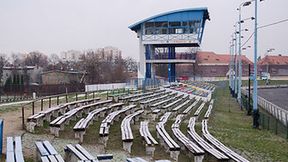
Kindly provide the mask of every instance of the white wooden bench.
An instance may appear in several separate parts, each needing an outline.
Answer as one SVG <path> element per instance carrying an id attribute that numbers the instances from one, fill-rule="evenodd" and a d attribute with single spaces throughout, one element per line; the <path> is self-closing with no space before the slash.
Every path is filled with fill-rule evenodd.
<path id="1" fill-rule="evenodd" d="M 96 109 L 100 107 L 103 107 L 111 103 L 113 101 L 111 100 L 103 100 L 105 101 L 101 101 L 94 103 L 90 104 L 75 108 L 58 117 L 50 123 L 50 133 L 55 135 L 57 137 L 59 136 L 59 132 L 60 130 L 64 130 L 65 126 L 69 124 L 70 120 L 76 120 L 77 118 L 81 118 L 83 113 L 87 114 L 92 110 Z"/>
<path id="2" fill-rule="evenodd" d="M 192 141 L 186 136 L 181 132 L 180 127 L 180 126 L 182 119 L 184 116 L 185 115 L 181 114 L 177 116 L 175 121 L 171 128 L 174 135 L 182 144 L 183 145 L 182 149 L 184 150 L 185 148 L 190 152 L 192 153 L 194 157 L 194 161 L 197 162 L 202 162 L 202 161 L 204 157 L 205 152 L 196 144 Z"/>
<path id="3" fill-rule="evenodd" d="M 180 153 L 180 147 L 172 138 L 167 132 L 165 129 L 165 124 L 167 121 L 169 117 L 172 113 L 170 112 L 166 112 L 160 119 L 156 126 L 157 136 L 160 140 L 160 144 L 165 147 L 166 151 L 170 153 L 170 157 L 176 161 L 178 161 L 178 157 Z"/>
<path id="4" fill-rule="evenodd" d="M 202 133 L 205 139 L 219 150 L 226 154 L 226 155 L 234 161 L 239 162 L 249 162 L 249 161 L 235 152 L 231 150 L 231 149 L 227 147 L 219 141 L 209 133 L 207 124 L 209 120 L 205 119 L 203 120 L 202 121 Z"/>
<path id="5" fill-rule="evenodd" d="M 84 148 L 81 145 L 77 144 L 76 145 L 68 144 L 65 148 L 65 161 L 68 162 L 77 162 L 81 161 L 82 162 L 98 162 L 97 158 L 93 156 Z"/>
<path id="6" fill-rule="evenodd" d="M 137 105 L 128 105 L 130 106 L 125 106 L 125 107 L 117 111 L 115 111 L 107 115 L 106 117 L 101 123 L 99 131 L 100 138 L 100 142 L 104 144 L 105 147 L 107 144 L 109 132 L 110 126 L 114 124 L 113 123 L 114 120 L 117 121 L 120 119 L 120 116 L 122 113 L 124 117 L 126 112 L 127 115 L 133 113 L 136 106 Z"/>
<path id="7" fill-rule="evenodd" d="M 219 161 L 228 161 L 229 159 L 225 154 L 219 151 L 207 142 L 201 137 L 196 133 L 195 128 L 196 121 L 196 117 L 191 117 L 189 121 L 188 128 L 188 133 L 190 136 L 199 146 L 212 155 Z"/>
<path id="8" fill-rule="evenodd" d="M 186 115 L 198 104 L 199 100 L 197 98 L 195 101 L 182 112 L 182 114 Z"/>
<path id="9" fill-rule="evenodd" d="M 136 120 L 137 121 L 138 121 L 140 116 L 144 111 L 145 110 L 139 110 L 135 112 L 135 113 L 127 115 L 122 121 L 121 126 L 121 132 L 123 144 L 123 149 L 128 152 L 131 153 L 131 147 L 133 143 L 133 138 L 134 140 L 133 133 L 131 128 L 131 124 L 134 124 Z"/>
<path id="10" fill-rule="evenodd" d="M 27 118 L 27 121 L 26 128 L 28 132 L 34 132 L 35 128 L 35 126 L 43 126 L 43 122 L 45 121 L 49 122 L 51 121 L 51 117 L 55 117 L 57 118 L 59 114 L 63 114 L 68 111 L 73 109 L 79 106 L 87 105 L 100 100 L 100 98 L 94 98 L 92 99 L 88 99 L 71 102 L 64 104 L 58 105 L 39 112 Z"/>
<path id="11" fill-rule="evenodd" d="M 209 104 L 208 109 L 205 114 L 204 117 L 206 119 L 208 119 L 212 111 L 213 107 L 214 99 L 212 99 Z"/>
<path id="12" fill-rule="evenodd" d="M 126 162 L 149 162 L 139 157 L 134 157 L 136 158 L 128 158 L 127 157 Z"/>
<path id="13" fill-rule="evenodd" d="M 93 124 L 93 121 L 96 120 L 96 121 L 98 120 L 98 116 L 104 117 L 105 116 L 105 112 L 112 109 L 118 110 L 117 109 L 122 107 L 125 104 L 121 103 L 115 103 L 117 104 L 113 104 L 107 107 L 104 107 L 96 109 L 90 112 L 89 113 L 86 117 L 87 118 L 83 118 L 78 121 L 73 128 L 75 134 L 75 138 L 79 139 L 79 142 L 82 143 L 83 141 L 83 137 L 85 134 L 86 130 L 89 126 L 89 125 Z"/>
<path id="14" fill-rule="evenodd" d="M 189 105 L 190 102 L 191 104 L 191 100 L 189 100 L 191 99 L 187 100 L 181 104 L 171 110 L 174 112 L 178 112 L 179 113 L 181 109 L 188 107 L 186 106 Z"/>
<path id="15" fill-rule="evenodd" d="M 147 100 L 153 98 L 160 96 L 163 94 L 165 94 L 165 90 L 164 89 L 158 92 L 153 93 L 153 94 L 140 97 L 132 99 L 129 101 L 130 103 L 135 104 L 139 103 L 139 102 Z"/>
<path id="16" fill-rule="evenodd" d="M 143 139 L 145 143 L 145 148 L 147 156 L 148 155 L 152 155 L 150 156 L 154 157 L 155 145 L 158 145 L 158 143 L 151 134 L 149 130 L 148 125 L 149 122 L 147 121 L 142 121 L 140 124 L 140 128 L 139 130 L 140 134 Z"/>
<path id="17" fill-rule="evenodd" d="M 22 151 L 21 137 L 19 136 L 15 137 L 16 138 L 12 137 L 7 137 L 6 152 L 6 161 L 9 162 L 24 162 L 24 157 Z"/>
<path id="18" fill-rule="evenodd" d="M 169 97 L 170 92 L 166 92 L 169 94 L 165 94 L 161 96 L 154 98 L 148 99 L 150 100 L 141 101 L 140 104 L 141 108 L 144 109 L 157 102 L 158 101 L 163 100 Z"/>
<path id="19" fill-rule="evenodd" d="M 176 95 L 178 96 L 172 95 L 174 96 L 170 95 L 169 98 L 166 99 L 151 105 L 150 106 L 150 107 L 152 110 L 157 109 L 159 109 L 168 104 L 176 100 L 181 98 L 182 97 L 184 96 L 182 95 Z"/>
<path id="20" fill-rule="evenodd" d="M 36 158 L 37 162 L 41 161 L 44 162 L 64 162 L 64 161 L 60 154 L 58 154 L 58 153 L 50 143 L 49 141 L 37 141 L 35 142 L 36 148 Z"/>
<path id="21" fill-rule="evenodd" d="M 123 102 L 126 103 L 130 101 L 130 100 L 135 98 L 149 95 L 153 94 L 153 92 L 144 92 L 146 93 L 134 94 L 126 96 L 120 97 L 119 98 L 119 102 Z"/>
<path id="22" fill-rule="evenodd" d="M 194 116 L 198 117 L 199 116 L 201 111 L 204 107 L 205 106 L 205 102 L 202 102 L 202 103 L 195 112 L 194 115 Z"/>

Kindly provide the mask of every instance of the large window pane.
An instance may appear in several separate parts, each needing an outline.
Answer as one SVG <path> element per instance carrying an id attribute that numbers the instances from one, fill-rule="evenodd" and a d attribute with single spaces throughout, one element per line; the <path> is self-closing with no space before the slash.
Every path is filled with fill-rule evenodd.
<path id="1" fill-rule="evenodd" d="M 173 27 L 177 26 L 181 26 L 181 22 L 169 22 L 169 26 Z"/>

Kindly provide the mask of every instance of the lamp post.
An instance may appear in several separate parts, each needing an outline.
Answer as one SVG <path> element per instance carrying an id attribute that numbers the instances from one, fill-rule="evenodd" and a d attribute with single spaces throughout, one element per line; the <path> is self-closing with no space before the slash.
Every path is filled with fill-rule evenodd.
<path id="1" fill-rule="evenodd" d="M 259 128 L 259 120 L 258 122 L 259 117 L 258 100 L 258 94 L 257 90 L 258 86 L 257 75 L 257 50 L 258 32 L 258 0 L 254 0 L 255 2 L 255 13 L 254 30 L 254 66 L 253 83 L 253 128 Z M 264 0 L 260 0 L 260 2 L 262 1 Z"/>
<path id="2" fill-rule="evenodd" d="M 238 102 L 240 105 L 240 106 L 242 110 L 241 94 L 242 78 L 242 53 L 241 48 L 242 50 L 241 39 L 242 38 L 241 31 L 242 33 L 241 24 L 247 19 L 241 20 L 242 18 L 241 11 L 242 7 L 249 6 L 251 3 L 251 1 L 248 1 L 246 2 L 241 3 L 237 9 L 239 13 L 239 22 L 238 20 L 239 27 L 238 25 L 239 29 L 238 28 L 239 32 L 239 37 L 238 44 L 239 42 L 238 46 L 239 50 L 238 48 L 238 56 L 239 54 L 238 61 L 238 66 L 239 64 L 238 71 L 239 69 L 238 74 L 238 91 L 237 98 Z M 251 18 L 252 20 L 255 18 Z"/>

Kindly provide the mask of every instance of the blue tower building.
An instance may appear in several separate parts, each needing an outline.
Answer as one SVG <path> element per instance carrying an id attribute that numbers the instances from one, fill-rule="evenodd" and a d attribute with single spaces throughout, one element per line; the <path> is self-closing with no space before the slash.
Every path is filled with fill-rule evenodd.
<path id="1" fill-rule="evenodd" d="M 206 20 L 210 20 L 209 13 L 207 8 L 194 8 L 190 9 L 185 9 L 168 12 L 153 16 L 136 23 L 128 27 L 132 30 L 136 32 L 139 39 L 140 59 L 140 65 L 138 71 L 138 78 L 142 78 L 146 79 L 155 77 L 155 71 L 153 68 L 153 64 L 168 64 L 168 78 L 169 82 L 174 82 L 176 79 L 176 64 L 194 64 L 196 58 L 195 56 L 197 51 L 201 44 L 202 39 Z M 190 48 L 192 52 L 191 53 L 181 57 L 177 56 L 177 50 L 181 50 L 181 48 Z"/>

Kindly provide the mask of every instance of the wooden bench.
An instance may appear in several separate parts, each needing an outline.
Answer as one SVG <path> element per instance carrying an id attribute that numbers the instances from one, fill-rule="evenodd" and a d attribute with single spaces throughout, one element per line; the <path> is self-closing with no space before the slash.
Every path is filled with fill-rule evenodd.
<path id="1" fill-rule="evenodd" d="M 201 162 L 203 160 L 205 152 L 199 147 L 191 140 L 181 132 L 180 127 L 180 126 L 182 119 L 184 116 L 185 115 L 181 114 L 177 116 L 175 122 L 171 125 L 172 131 L 175 137 L 181 142 L 183 146 L 182 148 L 185 149 L 185 148 L 190 152 L 192 153 L 194 157 L 194 161 L 197 162 Z"/>
<path id="2" fill-rule="evenodd" d="M 164 146 L 166 150 L 166 151 L 170 153 L 170 157 L 175 160 L 178 161 L 178 157 L 180 153 L 180 147 L 171 137 L 167 132 L 165 129 L 165 124 L 167 121 L 169 117 L 172 113 L 170 112 L 166 112 L 160 119 L 156 126 L 157 136 L 160 140 L 160 144 Z"/>
<path id="3" fill-rule="evenodd" d="M 205 102 L 202 102 L 202 103 L 195 112 L 194 115 L 195 116 L 197 116 L 198 117 L 201 111 L 204 107 L 205 106 Z"/>
<path id="4" fill-rule="evenodd" d="M 141 136 L 145 142 L 145 147 L 147 156 L 148 155 L 152 155 L 150 156 L 154 157 L 155 145 L 158 145 L 158 143 L 151 134 L 149 130 L 148 125 L 149 122 L 147 121 L 143 121 L 140 123 L 140 127 L 139 131 Z"/>
<path id="5" fill-rule="evenodd" d="M 63 115 L 60 116 L 51 122 L 50 123 L 50 133 L 53 134 L 57 137 L 59 136 L 59 132 L 60 130 L 64 130 L 65 124 L 68 125 L 71 119 L 72 120 L 76 120 L 77 118 L 81 118 L 83 113 L 88 114 L 90 110 L 91 110 L 95 109 L 99 107 L 103 107 L 111 103 L 113 101 L 111 100 L 103 100 L 105 101 L 101 101 L 94 103 L 90 104 L 79 107 L 78 107 L 67 112 Z"/>
<path id="6" fill-rule="evenodd" d="M 156 103 L 151 105 L 150 107 L 152 110 L 157 109 L 159 109 L 168 104 L 176 100 L 181 98 L 182 96 L 183 98 L 183 95 L 179 95 L 175 96 L 170 95 L 169 98 Z"/>
<path id="7" fill-rule="evenodd" d="M 128 158 L 127 157 L 126 162 L 149 162 L 139 157 L 134 157 L 136 158 Z"/>
<path id="8" fill-rule="evenodd" d="M 144 92 L 146 93 L 135 94 L 124 96 L 123 97 L 119 97 L 119 102 L 123 102 L 126 103 L 130 101 L 130 100 L 135 98 L 149 95 L 153 94 L 153 92 Z"/>
<path id="9" fill-rule="evenodd" d="M 49 141 L 37 141 L 35 142 L 36 148 L 36 159 L 37 161 L 48 162 L 64 162 L 64 161 L 60 154 L 58 154 L 58 153 L 50 143 Z"/>
<path id="10" fill-rule="evenodd" d="M 70 162 L 77 162 L 81 161 L 86 162 L 98 162 L 97 158 L 93 156 L 84 148 L 81 145 L 77 144 L 75 145 L 69 144 L 64 148 L 65 152 L 65 161 Z"/>
<path id="11" fill-rule="evenodd" d="M 191 103 L 191 100 L 186 100 L 185 102 L 172 109 L 172 111 L 177 112 L 178 112 L 182 109 L 186 107 L 187 107 L 188 104 Z"/>
<path id="12" fill-rule="evenodd" d="M 193 108 L 198 104 L 199 100 L 196 99 L 195 101 L 182 112 L 182 114 L 187 115 L 192 109 Z"/>
<path id="13" fill-rule="evenodd" d="M 135 105 L 130 105 L 120 109 L 122 110 L 115 111 L 107 115 L 106 117 L 101 123 L 99 131 L 100 138 L 100 142 L 104 144 L 105 147 L 107 144 L 109 132 L 110 126 L 114 124 L 113 123 L 114 120 L 117 121 L 120 119 L 120 116 L 122 113 L 124 117 L 126 112 L 127 115 L 134 112 L 134 110 L 133 109 L 137 106 Z"/>
<path id="14" fill-rule="evenodd" d="M 121 130 L 123 145 L 123 149 L 128 152 L 131 153 L 131 147 L 133 143 L 132 143 L 134 138 L 133 135 L 131 127 L 131 124 L 134 124 L 136 120 L 137 122 L 139 119 L 140 114 L 141 114 L 145 111 L 143 110 L 139 110 L 135 112 L 135 113 L 127 115 L 122 121 L 121 126 Z"/>
<path id="15" fill-rule="evenodd" d="M 22 151 L 21 137 L 19 136 L 15 137 L 16 138 L 12 137 L 7 137 L 6 152 L 6 161 L 9 162 L 24 162 L 24 157 Z"/>
<path id="16" fill-rule="evenodd" d="M 219 141 L 209 133 L 207 124 L 209 120 L 205 119 L 203 120 L 202 121 L 202 133 L 205 139 L 208 141 L 215 147 L 219 150 L 227 155 L 228 157 L 237 162 L 249 162 L 248 160 L 236 153 L 229 148 L 227 147 Z"/>
<path id="17" fill-rule="evenodd" d="M 140 97 L 136 98 L 130 100 L 129 102 L 133 104 L 136 104 L 142 101 L 144 101 L 155 97 L 162 96 L 160 95 L 165 94 L 165 90 L 161 90 L 161 92 L 157 92 L 150 95 Z"/>
<path id="18" fill-rule="evenodd" d="M 207 142 L 201 137 L 196 133 L 195 128 L 196 121 L 196 117 L 191 117 L 189 121 L 188 128 L 188 133 L 193 140 L 201 147 L 206 151 L 216 158 L 219 161 L 228 161 L 229 159 L 225 154 L 219 151 Z"/>
<path id="19" fill-rule="evenodd" d="M 212 99 L 209 104 L 208 109 L 205 114 L 204 117 L 206 119 L 208 119 L 212 111 L 213 107 L 214 99 Z"/>
<path id="20" fill-rule="evenodd" d="M 76 101 L 68 103 L 55 106 L 39 112 L 27 118 L 27 121 L 26 128 L 28 132 L 34 132 L 35 126 L 43 126 L 43 122 L 45 121 L 49 122 L 51 121 L 51 117 L 55 117 L 57 118 L 59 114 L 64 114 L 64 113 L 77 107 L 77 106 L 81 106 L 93 103 L 100 100 L 100 98 L 94 98 L 92 99 L 88 99 Z"/>
<path id="21" fill-rule="evenodd" d="M 171 92 L 167 92 L 168 94 L 165 94 L 161 96 L 155 98 L 151 98 L 151 99 L 140 102 L 140 105 L 142 109 L 144 109 L 157 102 L 158 101 L 163 100 L 169 97 L 169 95 Z"/>
<path id="22" fill-rule="evenodd" d="M 93 121 L 96 120 L 96 121 L 98 120 L 98 116 L 104 117 L 105 116 L 105 112 L 112 109 L 116 109 L 120 108 L 125 104 L 121 103 L 115 103 L 117 104 L 113 104 L 107 107 L 103 107 L 98 109 L 96 109 L 90 112 L 89 113 L 86 118 L 83 118 L 78 121 L 73 128 L 75 134 L 75 138 L 79 139 L 79 142 L 82 143 L 83 141 L 83 137 L 85 134 L 86 130 L 89 126 L 89 125 L 93 124 Z"/>

